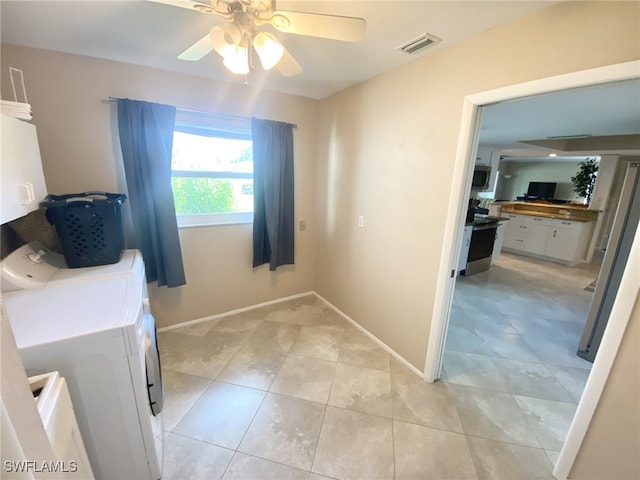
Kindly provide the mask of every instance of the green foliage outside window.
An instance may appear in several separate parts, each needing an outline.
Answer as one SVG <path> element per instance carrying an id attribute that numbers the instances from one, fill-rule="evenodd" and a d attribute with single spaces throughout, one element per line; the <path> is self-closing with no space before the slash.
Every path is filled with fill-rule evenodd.
<path id="1" fill-rule="evenodd" d="M 233 212 L 234 204 L 234 195 L 232 183 L 228 180 L 212 178 L 182 177 L 173 177 L 171 180 L 172 184 L 176 213 L 179 215 L 221 213 Z"/>

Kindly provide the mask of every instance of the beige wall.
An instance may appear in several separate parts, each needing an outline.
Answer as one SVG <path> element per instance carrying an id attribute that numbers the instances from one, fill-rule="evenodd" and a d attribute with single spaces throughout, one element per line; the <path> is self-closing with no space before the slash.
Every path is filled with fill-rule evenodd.
<path id="1" fill-rule="evenodd" d="M 110 95 L 170 104 L 185 108 L 244 116 L 255 116 L 295 123 L 299 128 L 294 131 L 296 197 L 296 220 L 307 220 L 307 230 L 296 233 L 296 265 L 279 268 L 276 272 L 268 272 L 268 266 L 252 269 L 251 224 L 181 229 L 180 235 L 188 285 L 175 289 L 151 288 L 152 309 L 161 327 L 232 310 L 283 297 L 312 290 L 315 270 L 313 215 L 315 206 L 316 100 L 265 92 L 241 85 L 230 85 L 127 64 L 53 52 L 2 45 L 2 98 L 12 98 L 5 73 L 10 65 L 22 69 L 38 132 L 46 179 L 49 193 L 61 194 L 91 190 L 119 191 L 120 151 L 114 122 L 115 106 L 105 101 Z"/>
<path id="2" fill-rule="evenodd" d="M 553 182 L 557 183 L 554 198 L 573 201 L 578 201 L 579 197 L 574 191 L 571 179 L 579 170 L 579 162 L 536 162 L 502 161 L 499 166 L 501 178 L 499 178 L 496 194 L 496 198 L 510 200 L 515 200 L 517 196 L 521 196 L 526 193 L 530 181 Z M 511 174 L 512 178 L 506 179 L 501 176 L 504 174 Z"/>
<path id="3" fill-rule="evenodd" d="M 485 32 L 464 43 L 437 52 L 322 101 L 319 120 L 318 165 L 317 250 L 320 257 L 315 285 L 318 292 L 421 370 L 424 366 L 446 218 L 457 213 L 448 210 L 448 195 L 452 182 L 461 182 L 452 178 L 464 96 L 469 94 L 554 75 L 638 59 L 640 55 L 639 16 L 638 3 L 586 2 L 567 2 L 528 17 Z M 357 226 L 358 215 L 365 215 L 364 229 Z"/>
<path id="4" fill-rule="evenodd" d="M 573 480 L 599 479 L 635 480 L 640 478 L 640 345 L 640 295 L 636 297 L 635 306 L 610 374 L 581 448 L 569 476 Z"/>

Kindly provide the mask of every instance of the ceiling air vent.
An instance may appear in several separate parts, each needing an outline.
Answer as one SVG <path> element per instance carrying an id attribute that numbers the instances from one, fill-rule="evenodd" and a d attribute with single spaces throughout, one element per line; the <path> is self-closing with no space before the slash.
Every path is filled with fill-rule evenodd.
<path id="1" fill-rule="evenodd" d="M 441 41 L 440 39 L 428 33 L 424 33 L 413 39 L 395 48 L 399 50 L 409 54 L 414 54 L 418 53 L 424 49 Z"/>

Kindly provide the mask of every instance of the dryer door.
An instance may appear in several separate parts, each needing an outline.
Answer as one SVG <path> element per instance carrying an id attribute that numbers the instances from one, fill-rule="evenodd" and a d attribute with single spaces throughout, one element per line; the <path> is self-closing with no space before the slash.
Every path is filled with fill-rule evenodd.
<path id="1" fill-rule="evenodd" d="M 162 411 L 164 399 L 164 394 L 159 353 L 157 339 L 155 321 L 152 315 L 148 313 L 144 315 L 145 329 L 145 360 L 147 384 L 148 393 L 151 410 L 154 416 L 159 415 Z"/>

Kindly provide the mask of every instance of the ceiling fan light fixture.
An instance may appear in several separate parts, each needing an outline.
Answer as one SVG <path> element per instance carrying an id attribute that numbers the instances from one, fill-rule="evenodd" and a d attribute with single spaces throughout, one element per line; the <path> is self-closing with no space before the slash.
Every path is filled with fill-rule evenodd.
<path id="1" fill-rule="evenodd" d="M 260 59 L 262 65 L 265 70 L 269 70 L 275 66 L 279 62 L 282 57 L 284 52 L 284 48 L 272 34 L 264 32 L 258 32 L 254 38 L 253 45 Z"/>
<path id="2" fill-rule="evenodd" d="M 222 27 L 216 26 L 211 28 L 209 36 L 214 49 L 218 54 L 224 58 L 231 56 L 235 56 L 237 53 L 238 47 L 242 39 L 242 31 L 236 24 L 230 23 Z"/>
<path id="3" fill-rule="evenodd" d="M 271 23 L 276 29 L 281 30 L 285 30 L 290 27 L 291 23 L 287 17 L 279 13 L 273 14 L 270 20 Z"/>
<path id="4" fill-rule="evenodd" d="M 228 70 L 235 74 L 242 75 L 246 75 L 250 72 L 248 53 L 248 48 L 242 46 L 238 46 L 234 55 L 229 55 L 224 58 L 223 63 Z"/>

